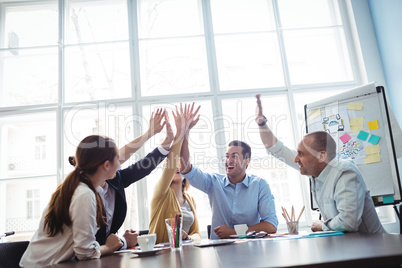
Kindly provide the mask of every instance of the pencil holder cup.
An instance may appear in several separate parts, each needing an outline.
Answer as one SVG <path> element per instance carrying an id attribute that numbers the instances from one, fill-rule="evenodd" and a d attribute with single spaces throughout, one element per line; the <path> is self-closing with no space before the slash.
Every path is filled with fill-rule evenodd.
<path id="1" fill-rule="evenodd" d="M 292 235 L 292 234 L 294 235 L 298 234 L 299 222 L 297 221 L 289 221 L 291 222 L 287 222 L 287 225 L 288 233 Z"/>
<path id="2" fill-rule="evenodd" d="M 180 214 L 180 218 L 177 214 L 176 216 L 171 218 L 165 219 L 165 222 L 167 230 L 171 249 L 181 249 L 182 247 L 182 218 L 183 218 Z"/>

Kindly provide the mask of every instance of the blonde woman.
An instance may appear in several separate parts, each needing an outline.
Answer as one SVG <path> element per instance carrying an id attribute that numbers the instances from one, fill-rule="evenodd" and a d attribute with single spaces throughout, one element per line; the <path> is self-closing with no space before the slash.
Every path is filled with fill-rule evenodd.
<path id="1" fill-rule="evenodd" d="M 183 215 L 183 223 L 182 240 L 197 240 L 201 239 L 199 230 L 198 221 L 196 213 L 196 205 L 194 199 L 188 194 L 187 190 L 190 186 L 188 181 L 181 175 L 178 168 L 180 151 L 184 136 L 199 120 L 199 116 L 195 117 L 200 108 L 199 106 L 194 113 L 194 102 L 190 108 L 190 105 L 185 105 L 184 109 L 180 106 L 180 112 L 176 107 L 176 113 L 173 112 L 174 121 L 177 129 L 173 144 L 167 158 L 162 175 L 155 188 L 154 195 L 151 204 L 151 219 L 149 229 L 150 233 L 157 233 L 157 243 L 165 242 L 169 241 L 165 223 L 165 219 L 178 214 Z M 174 135 L 170 125 L 166 113 L 166 129 L 171 137 Z"/>

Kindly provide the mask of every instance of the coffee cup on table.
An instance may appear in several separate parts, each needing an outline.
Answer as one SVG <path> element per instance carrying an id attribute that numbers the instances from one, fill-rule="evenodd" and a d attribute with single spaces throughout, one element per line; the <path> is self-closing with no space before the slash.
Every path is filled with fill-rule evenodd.
<path id="1" fill-rule="evenodd" d="M 236 224 L 238 225 L 234 225 L 234 229 L 235 229 L 237 235 L 245 235 L 248 229 L 248 228 L 247 224 Z"/>
<path id="2" fill-rule="evenodd" d="M 149 234 L 145 235 L 142 235 L 137 237 L 137 241 L 140 247 L 140 250 L 143 251 L 148 251 L 153 250 L 154 247 L 156 242 L 156 234 Z"/>

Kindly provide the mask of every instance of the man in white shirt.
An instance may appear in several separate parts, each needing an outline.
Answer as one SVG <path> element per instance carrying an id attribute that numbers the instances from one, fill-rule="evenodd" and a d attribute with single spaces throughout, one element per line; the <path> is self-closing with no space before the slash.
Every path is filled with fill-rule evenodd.
<path id="1" fill-rule="evenodd" d="M 320 131 L 307 134 L 299 144 L 296 152 L 289 149 L 280 142 L 275 136 L 267 125 L 267 119 L 263 116 L 261 103 L 259 94 L 257 94 L 257 110 L 256 121 L 259 127 L 261 140 L 270 154 L 294 168 L 299 169 L 301 174 L 309 176 L 311 181 L 311 191 L 317 203 L 324 220 L 319 220 L 314 222 L 311 227 L 312 231 L 323 231 L 332 230 L 354 232 L 381 233 L 385 233 L 377 214 L 372 199 L 360 172 L 355 164 L 350 161 L 336 160 L 336 143 L 328 132 Z"/>

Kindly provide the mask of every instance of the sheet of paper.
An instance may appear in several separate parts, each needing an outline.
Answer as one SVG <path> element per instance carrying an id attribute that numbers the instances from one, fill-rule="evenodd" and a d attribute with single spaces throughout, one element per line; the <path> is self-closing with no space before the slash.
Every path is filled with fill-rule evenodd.
<path id="1" fill-rule="evenodd" d="M 355 138 L 356 137 L 351 137 L 351 139 L 340 147 L 338 150 L 338 158 L 343 159 L 347 159 L 355 161 L 356 160 L 360 159 L 364 159 L 366 156 L 366 154 L 364 150 L 364 145 L 362 141 Z"/>
<path id="2" fill-rule="evenodd" d="M 322 122 L 324 130 L 331 134 L 337 141 L 337 137 L 338 133 L 341 133 L 350 131 L 350 127 L 349 118 L 347 110 L 345 106 L 338 107 L 338 105 L 334 105 L 332 104 L 325 107 L 325 114 L 322 115 Z"/>

